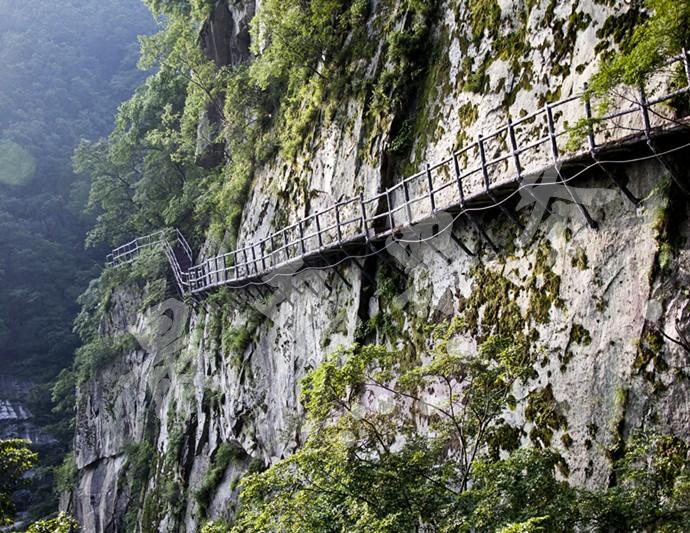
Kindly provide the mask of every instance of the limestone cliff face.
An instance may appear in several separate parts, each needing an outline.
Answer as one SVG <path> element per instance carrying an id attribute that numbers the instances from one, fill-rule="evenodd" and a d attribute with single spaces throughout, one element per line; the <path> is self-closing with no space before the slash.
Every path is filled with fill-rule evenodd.
<path id="1" fill-rule="evenodd" d="M 595 167 L 574 182 L 599 229 L 589 228 L 574 203 L 557 201 L 543 217 L 527 195 L 519 215 L 528 228 L 523 230 L 495 211 L 480 213 L 480 222 L 500 249 L 497 253 L 461 219 L 454 224 L 455 235 L 476 254 L 470 257 L 446 233 L 429 246 L 412 247 L 413 255 L 390 252 L 389 257 L 404 274 L 407 287 L 393 340 L 369 331 L 370 340 L 385 341 L 402 350 L 419 340 L 420 326 L 462 315 L 473 317 L 470 329 L 455 339 L 459 350 L 473 351 L 479 339 L 509 321 L 522 323 L 538 359 L 535 377 L 516 397 L 529 398 L 557 417 L 526 415 L 527 400 L 505 416 L 507 421 L 522 428 L 521 442 L 552 446 L 564 456 L 572 482 L 593 486 L 607 483 L 612 449 L 633 430 L 653 423 L 686 438 L 690 436 L 689 384 L 683 370 L 689 356 L 679 345 L 661 340 L 660 330 L 675 338 L 690 327 L 687 288 L 690 275 L 690 248 L 686 243 L 667 256 L 668 232 L 688 243 L 687 204 L 670 199 L 663 185 L 667 172 L 656 160 L 616 166 L 616 172 L 643 201 L 637 208 Z M 361 324 L 385 309 L 373 283 L 386 258 L 374 257 L 284 281 L 274 280 L 284 297 L 266 305 L 247 292 L 236 294 L 236 304 L 210 298 L 173 310 L 184 318 L 184 333 L 174 346 L 137 349 L 110 364 L 98 377 L 79 388 L 76 445 L 79 479 L 71 502 L 86 531 L 196 531 L 206 518 L 231 517 L 237 501 L 237 480 L 251 467 L 270 464 L 291 453 L 304 440 L 303 411 L 299 401 L 299 380 L 338 346 L 350 346 L 361 333 Z M 442 2 L 431 36 L 436 52 L 428 58 L 428 81 L 413 102 L 421 111 L 411 128 L 412 168 L 447 156 L 451 150 L 512 116 L 531 111 L 556 95 L 566 96 L 579 89 L 595 69 L 598 55 L 615 45 L 608 34 L 609 20 L 635 21 L 627 2 L 538 2 L 529 10 L 520 2 L 498 2 L 490 21 L 477 29 L 477 14 L 464 2 Z M 253 242 L 301 216 L 358 193 L 373 194 L 395 179 L 388 171 L 385 155 L 401 117 L 382 116 L 373 130 L 367 123 L 367 104 L 354 97 L 342 102 L 343 120 L 317 125 L 302 154 L 293 161 L 274 160 L 258 171 L 243 216 L 239 242 Z M 246 60 L 246 19 L 255 9 L 251 3 L 226 12 L 222 2 L 204 29 L 202 40 L 209 56 L 222 63 Z M 142 296 L 137 287 L 124 287 L 113 296 L 106 330 L 142 331 L 154 312 L 141 312 Z M 222 444 L 233 451 L 222 478 L 200 506 L 198 491 Z M 387 7 L 375 2 L 371 10 L 371 32 L 376 32 L 375 18 Z M 384 66 L 378 50 L 369 68 L 372 77 Z M 132 486 L 147 487 L 141 500 Z M 207 249 L 215 251 L 224 245 L 209 241 Z M 577 115 L 557 117 L 561 124 Z M 516 55 L 505 47 L 519 47 Z"/>

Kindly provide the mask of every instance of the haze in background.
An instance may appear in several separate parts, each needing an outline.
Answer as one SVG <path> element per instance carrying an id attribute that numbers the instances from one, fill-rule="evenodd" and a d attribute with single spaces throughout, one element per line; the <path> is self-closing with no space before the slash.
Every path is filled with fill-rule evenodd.
<path id="1" fill-rule="evenodd" d="M 51 413 L 50 383 L 63 367 L 70 365 L 77 342 L 71 328 L 77 312 L 76 298 L 96 274 L 103 256 L 100 250 L 84 250 L 84 235 L 90 223 L 83 211 L 89 184 L 72 172 L 72 152 L 81 138 L 95 139 L 109 133 L 118 104 L 129 97 L 145 75 L 136 69 L 139 48 L 136 35 L 153 33 L 155 26 L 148 11 L 139 0 L 31 0 L 0 0 L 0 414 L 0 437 L 30 437 L 39 446 L 44 466 L 59 460 L 71 435 L 68 412 L 57 416 Z M 32 514 L 39 514 L 55 505 L 49 479 L 44 478 L 30 491 L 32 502 L 42 502 L 43 509 L 34 506 Z"/>

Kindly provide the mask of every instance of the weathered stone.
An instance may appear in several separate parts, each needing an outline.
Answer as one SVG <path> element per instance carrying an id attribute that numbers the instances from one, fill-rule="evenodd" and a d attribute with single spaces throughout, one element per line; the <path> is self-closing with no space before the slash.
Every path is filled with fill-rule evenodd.
<path id="1" fill-rule="evenodd" d="M 480 223 L 503 250 L 495 254 L 462 217 L 454 223 L 456 235 L 477 255 L 469 257 L 445 232 L 429 246 L 411 246 L 416 261 L 407 262 L 391 250 L 409 282 L 397 348 L 419 333 L 421 326 L 471 311 L 477 316 L 476 332 L 457 335 L 454 346 L 463 351 L 475 351 L 479 337 L 506 323 L 529 341 L 538 359 L 535 379 L 514 394 L 520 399 L 545 389 L 566 423 L 552 429 L 551 442 L 568 463 L 571 482 L 592 486 L 605 484 L 611 467 L 607 450 L 629 432 L 654 420 L 666 429 L 687 438 L 690 425 L 689 385 L 683 369 L 688 356 L 681 346 L 666 343 L 658 356 L 669 369 L 645 369 L 654 383 L 636 368 L 640 339 L 652 328 L 647 311 L 650 299 L 661 301 L 658 325 L 669 335 L 689 334 L 690 318 L 687 296 L 690 262 L 687 216 L 676 230 L 687 238 L 674 257 L 670 273 L 660 276 L 657 266 L 659 237 L 654 218 L 669 200 L 658 187 L 666 172 L 656 161 L 622 166 L 633 193 L 646 201 L 637 209 L 594 167 L 574 182 L 600 227 L 593 231 L 572 203 L 553 201 L 533 237 L 522 242 L 521 230 L 497 212 L 478 213 Z M 122 521 L 128 446 L 149 439 L 158 461 L 144 484 L 151 498 L 168 479 L 182 491 L 173 505 L 160 496 L 161 515 L 151 527 L 158 531 L 196 531 L 203 520 L 194 497 L 221 442 L 232 442 L 243 451 L 231 461 L 207 508 L 211 517 L 231 516 L 237 498 L 236 481 L 252 462 L 268 465 L 290 454 L 305 438 L 303 409 L 299 402 L 299 380 L 337 347 L 353 344 L 360 321 L 382 310 L 377 295 L 367 291 L 367 275 L 349 261 L 338 268 L 343 280 L 331 269 L 305 274 L 299 279 L 277 278 L 267 280 L 276 296 L 273 305 L 259 304 L 249 295 L 245 306 L 205 301 L 192 310 L 190 330 L 180 351 L 168 355 L 137 350 L 111 363 L 99 376 L 79 389 L 76 443 L 80 478 L 74 497 L 78 514 L 90 532 L 111 531 Z M 444 159 L 458 143 L 544 104 L 547 91 L 559 88 L 563 97 L 578 89 L 596 69 L 597 31 L 609 15 L 628 8 L 622 1 L 613 4 L 569 2 L 538 2 L 526 21 L 514 3 L 500 2 L 504 19 L 501 30 L 520 32 L 529 42 L 516 68 L 507 52 L 488 39 L 476 45 L 469 41 L 467 13 L 453 3 L 444 4 L 436 35 L 448 34 L 448 68 L 434 82 L 439 89 L 418 105 L 431 108 L 429 122 L 418 126 L 411 164 Z M 238 246 L 258 241 L 277 229 L 342 198 L 379 192 L 385 180 L 378 162 L 389 141 L 385 132 L 369 144 L 370 154 L 361 154 L 368 109 L 355 98 L 342 102 L 343 121 L 317 129 L 308 149 L 292 161 L 272 160 L 258 170 L 244 211 Z M 241 22 L 251 16 L 249 7 L 237 14 L 220 2 L 201 35 L 209 58 L 222 64 L 242 60 Z M 140 295 L 126 288 L 115 294 L 107 327 L 116 330 L 141 327 Z M 464 88 L 465 57 L 478 69 L 487 53 L 492 59 L 487 67 L 489 82 L 483 95 Z M 572 24 L 579 12 L 591 17 L 588 27 L 577 30 L 561 55 L 550 52 L 560 47 L 554 29 Z M 525 400 L 504 415 L 507 422 L 524 429 L 526 445 L 535 422 L 527 420 Z M 490 286 L 482 285 L 478 271 L 507 291 L 495 302 Z M 577 118 L 575 108 L 557 118 L 560 126 Z M 524 164 L 537 165 L 550 159 L 546 150 Z M 535 202 L 530 202 L 518 215 L 529 223 Z M 224 245 L 208 241 L 201 257 Z M 172 472 L 163 472 L 164 457 L 172 460 Z M 386 117 L 379 131 L 386 132 L 394 118 Z M 484 319 L 495 310 L 496 324 Z M 378 52 L 369 71 L 378 69 Z"/>

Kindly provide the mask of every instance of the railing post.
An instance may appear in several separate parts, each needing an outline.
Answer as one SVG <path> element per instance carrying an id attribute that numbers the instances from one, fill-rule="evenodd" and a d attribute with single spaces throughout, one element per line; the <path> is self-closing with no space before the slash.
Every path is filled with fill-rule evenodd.
<path id="1" fill-rule="evenodd" d="M 596 222 L 591 217 L 587 209 L 571 190 L 568 186 L 566 181 L 560 171 L 559 166 L 559 154 L 556 137 L 552 110 L 551 105 L 547 103 L 545 106 L 545 112 L 547 120 L 548 131 L 551 143 L 551 150 L 554 163 L 554 168 L 562 185 L 568 193 L 571 199 L 576 205 L 586 220 L 591 229 L 595 229 L 598 227 Z"/>
<path id="2" fill-rule="evenodd" d="M 227 271 L 226 256 L 224 253 L 221 257 L 222 263 L 223 282 L 224 284 L 227 280 Z"/>
<path id="3" fill-rule="evenodd" d="M 464 208 L 465 198 L 462 182 L 460 167 L 457 155 L 454 151 L 452 154 L 453 159 L 455 175 L 456 183 L 458 188 L 460 204 L 461 208 Z"/>
<path id="4" fill-rule="evenodd" d="M 482 173 L 485 189 L 488 193 L 490 189 L 490 183 L 488 170 L 486 162 L 486 157 L 484 145 L 483 141 L 483 137 L 480 133 L 477 139 L 477 143 L 479 151 Z"/>
<path id="5" fill-rule="evenodd" d="M 508 118 L 508 131 L 509 139 L 511 147 L 511 152 L 516 169 L 518 182 L 522 182 L 522 172 L 523 170 L 521 164 L 515 132 L 514 126 L 511 118 Z"/>
<path id="6" fill-rule="evenodd" d="M 319 248 L 320 250 L 323 246 L 323 243 L 321 229 L 320 219 L 319 217 L 321 212 L 317 211 L 315 215 L 315 220 L 317 231 L 317 237 Z"/>
<path id="7" fill-rule="evenodd" d="M 234 279 L 237 280 L 239 279 L 239 274 L 238 257 L 238 253 L 235 249 L 232 253 L 233 257 L 233 261 Z"/>
<path id="8" fill-rule="evenodd" d="M 390 189 L 386 189 L 385 194 L 386 194 L 387 206 L 387 214 L 389 223 L 389 227 L 391 231 L 393 230 L 394 226 L 394 222 L 392 208 L 392 204 L 390 192 Z"/>
<path id="9" fill-rule="evenodd" d="M 244 260 L 244 264 L 246 275 L 248 278 L 249 276 L 249 262 L 247 252 L 247 248 L 246 246 L 242 248 L 242 251 Z"/>
<path id="10" fill-rule="evenodd" d="M 275 260 L 274 258 L 276 250 L 276 246 L 274 240 L 274 235 L 273 233 L 267 238 L 269 239 L 271 252 L 270 251 L 271 266 L 275 266 Z"/>
<path id="11" fill-rule="evenodd" d="M 339 208 L 340 204 L 338 201 L 335 205 L 336 230 L 337 238 L 339 244 L 342 240 L 342 234 L 340 224 L 340 215 Z"/>
<path id="12" fill-rule="evenodd" d="M 690 87 L 690 59 L 688 54 L 688 50 L 685 48 L 682 49 L 683 62 L 686 75 L 686 78 L 688 82 L 688 87 Z"/>
<path id="13" fill-rule="evenodd" d="M 550 141 L 552 156 L 555 162 L 557 162 L 559 158 L 559 153 L 558 149 L 553 116 L 551 105 L 547 103 L 545 106 L 545 112 L 547 120 L 547 124 Z"/>
<path id="14" fill-rule="evenodd" d="M 287 262 L 290 258 L 289 249 L 289 244 L 286 229 L 282 229 L 283 239 L 283 244 L 285 252 L 286 260 Z"/>
<path id="15" fill-rule="evenodd" d="M 405 178 L 402 183 L 403 183 L 403 189 L 405 201 L 405 206 L 408 220 L 408 224 L 412 225 L 412 213 L 410 203 L 409 188 L 407 179 Z"/>
<path id="16" fill-rule="evenodd" d="M 640 110 L 642 114 L 645 134 L 645 135 L 648 140 L 651 136 L 651 123 L 649 115 L 647 99 L 645 91 L 643 86 L 640 86 L 639 92 L 640 96 L 639 104 Z"/>
<path id="17" fill-rule="evenodd" d="M 596 151 L 596 146 L 592 121 L 592 117 L 591 102 L 588 90 L 588 85 L 586 82 L 584 85 L 584 101 L 585 111 L 587 123 L 587 136 L 590 153 Z"/>
<path id="18" fill-rule="evenodd" d="M 267 240 L 268 239 L 262 239 L 259 244 L 260 248 L 262 267 L 262 271 L 264 272 L 267 270 L 266 263 L 265 244 Z"/>
<path id="19" fill-rule="evenodd" d="M 432 213 L 436 213 L 436 207 L 432 176 L 431 171 L 430 164 L 427 162 L 425 165 L 426 176 L 429 189 L 430 200 Z"/>
<path id="20" fill-rule="evenodd" d="M 303 219 L 298 220 L 298 229 L 300 237 L 300 245 L 301 255 L 304 256 L 305 254 L 304 234 L 303 227 Z"/>
<path id="21" fill-rule="evenodd" d="M 364 233 L 366 242 L 369 242 L 369 233 L 367 223 L 367 218 L 366 209 L 364 201 L 364 196 L 361 191 L 359 194 L 359 200 L 361 213 L 361 217 L 362 229 Z"/>
<path id="22" fill-rule="evenodd" d="M 479 152 L 483 178 L 485 187 L 485 191 L 487 195 L 499 209 L 511 219 L 519 227 L 523 227 L 515 214 L 511 209 L 507 207 L 501 202 L 499 202 L 491 190 L 485 150 L 483 139 L 483 136 L 479 133 L 477 143 Z"/>
<path id="23" fill-rule="evenodd" d="M 256 254 L 255 248 L 255 244 L 250 242 L 249 246 L 251 251 L 252 259 L 253 266 L 255 274 L 259 275 L 258 274 L 258 270 Z"/>

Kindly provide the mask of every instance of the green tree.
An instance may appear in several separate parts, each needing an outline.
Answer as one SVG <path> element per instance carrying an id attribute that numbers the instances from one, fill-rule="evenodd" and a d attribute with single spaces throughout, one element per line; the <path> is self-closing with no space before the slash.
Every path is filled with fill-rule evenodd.
<path id="1" fill-rule="evenodd" d="M 66 0 L 62 2 L 39 0 L 28 3 L 0 1 L 0 195 L 0 336 L 2 375 L 35 384 L 26 398 L 35 423 L 61 443 L 38 447 L 43 468 L 36 469 L 32 477 L 29 501 L 31 516 L 44 516 L 54 511 L 57 503 L 51 487 L 50 466 L 57 465 L 72 439 L 70 423 L 73 416 L 74 380 L 61 379 L 58 394 L 61 404 L 57 413 L 52 412 L 52 380 L 71 362 L 79 342 L 71 327 L 79 308 L 76 299 L 99 272 L 105 250 L 84 250 L 84 236 L 93 220 L 83 213 L 90 182 L 72 171 L 72 153 L 81 138 L 98 138 L 109 131 L 119 103 L 128 98 L 145 76 L 136 69 L 138 54 L 137 34 L 149 33 L 155 28 L 146 8 L 137 0 Z"/>
<path id="2" fill-rule="evenodd" d="M 471 358 L 449 350 L 446 340 L 438 343 L 429 364 L 406 366 L 399 355 L 379 346 L 356 346 L 350 350 L 338 353 L 309 374 L 303 382 L 303 399 L 310 421 L 316 426 L 302 449 L 265 472 L 248 476 L 242 483 L 242 508 L 235 531 L 413 531 L 424 525 L 440 531 L 451 531 L 456 525 L 453 512 L 460 503 L 458 497 L 466 491 L 473 471 L 494 431 L 500 426 L 500 414 L 512 400 L 511 385 L 530 376 L 530 360 L 523 350 L 497 338 L 489 338 Z M 390 404 L 367 410 L 362 404 L 362 396 L 369 389 L 389 397 Z M 432 388 L 443 392 L 430 397 L 427 391 Z"/>
<path id="3" fill-rule="evenodd" d="M 8 440 L 0 440 L 0 525 L 11 525 L 15 512 L 15 507 L 11 497 L 13 492 L 20 486 L 26 483 L 25 475 L 36 463 L 39 455 L 31 450 L 29 441 L 18 439 L 10 439 Z"/>
<path id="4" fill-rule="evenodd" d="M 25 532 L 26 533 L 71 533 L 77 530 L 79 524 L 73 519 L 63 512 L 61 512 L 53 518 L 38 521 L 31 524 Z"/>
<path id="5" fill-rule="evenodd" d="M 627 442 L 625 455 L 614 465 L 616 484 L 609 489 L 591 492 L 582 491 L 579 499 L 580 507 L 590 523 L 602 531 L 687 531 L 690 526 L 690 463 L 688 443 L 674 436 L 649 432 L 636 434 Z"/>
<path id="6" fill-rule="evenodd" d="M 611 487 L 589 490 L 573 487 L 557 476 L 564 459 L 551 449 L 519 448 L 520 439 L 500 416 L 519 401 L 510 394 L 514 384 L 530 378 L 532 362 L 521 347 L 497 338 L 488 338 L 470 357 L 453 353 L 452 325 L 438 337 L 426 364 L 410 361 L 377 345 L 359 346 L 339 352 L 307 375 L 302 384 L 310 431 L 305 444 L 293 454 L 260 473 L 248 474 L 241 482 L 241 507 L 232 532 L 340 532 L 397 532 L 401 531 L 476 532 L 685 531 L 690 523 L 690 494 L 688 444 L 678 438 L 647 433 L 629 439 L 624 456 L 613 464 L 617 482 Z"/>
<path id="7" fill-rule="evenodd" d="M 187 225 L 191 226 L 191 202 L 183 202 L 182 197 L 198 175 L 198 171 L 193 165 L 193 156 L 183 160 L 177 153 L 178 145 L 174 128 L 184 103 L 185 80 L 168 71 L 161 71 L 149 78 L 119 110 L 114 130 L 107 139 L 94 142 L 83 141 L 76 150 L 74 157 L 74 167 L 77 172 L 90 177 L 91 185 L 87 209 L 96 216 L 96 224 L 88 233 L 87 244 L 103 243 L 118 244 L 136 235 L 145 234 L 169 224 L 173 225 L 184 219 L 190 220 Z"/>
<path id="8" fill-rule="evenodd" d="M 682 49 L 690 47 L 690 0 L 645 0 L 645 6 L 649 13 L 649 18 L 634 29 L 631 36 L 622 43 L 622 50 L 603 62 L 599 72 L 592 78 L 590 86 L 592 91 L 603 95 L 619 84 L 624 84 L 636 87 L 645 82 L 651 74 L 670 58 L 680 53 Z"/>

